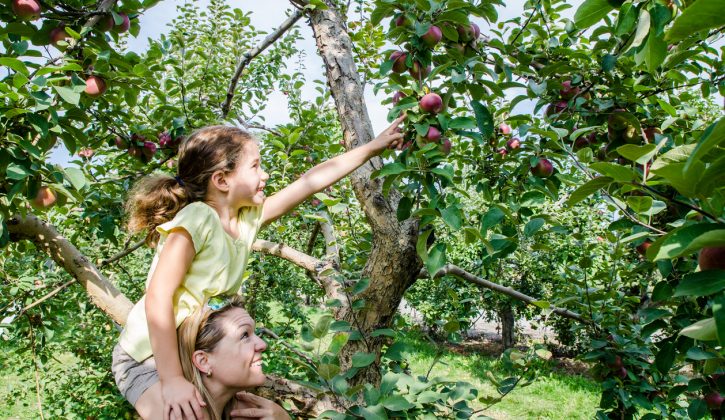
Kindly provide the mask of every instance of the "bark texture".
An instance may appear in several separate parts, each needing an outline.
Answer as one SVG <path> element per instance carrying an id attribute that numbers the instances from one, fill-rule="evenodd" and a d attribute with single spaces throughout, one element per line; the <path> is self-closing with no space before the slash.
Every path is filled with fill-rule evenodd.
<path id="1" fill-rule="evenodd" d="M 371 172 L 383 166 L 380 158 L 374 158 L 353 173 L 351 179 L 354 191 L 371 227 L 373 240 L 370 256 L 362 275 L 370 279 L 370 287 L 357 297 L 365 299 L 365 308 L 358 312 L 345 305 L 337 311 L 337 318 L 346 320 L 366 336 L 376 329 L 389 327 L 405 291 L 414 283 L 422 264 L 415 251 L 417 236 L 417 221 L 411 220 L 401 223 L 397 221 L 396 211 L 400 196 L 396 191 L 391 191 L 387 197 L 382 194 L 382 183 L 380 179 L 370 180 Z M 310 13 L 310 20 L 319 52 L 325 64 L 327 78 L 342 127 L 345 145 L 348 149 L 357 147 L 370 141 L 374 135 L 364 100 L 363 91 L 357 72 L 352 53 L 351 41 L 346 31 L 344 19 L 333 3 L 328 1 L 328 10 L 316 9 Z M 382 337 L 350 342 L 341 353 L 343 368 L 350 367 L 352 355 L 359 351 L 378 354 L 377 362 L 359 372 L 351 383 L 369 382 L 378 385 L 380 378 L 378 366 L 380 351 L 384 342 Z"/>
<path id="2" fill-rule="evenodd" d="M 501 324 L 502 344 L 505 350 L 512 347 L 516 344 L 515 333 L 515 316 L 513 308 L 509 305 L 507 305 L 500 308 L 498 312 Z"/>
<path id="3" fill-rule="evenodd" d="M 26 217 L 17 216 L 11 219 L 7 223 L 10 235 L 15 239 L 24 239 L 29 240 L 49 255 L 55 262 L 61 266 L 85 288 L 93 303 L 110 316 L 116 323 L 123 325 L 133 305 L 85 256 L 50 224 L 29 213 Z"/>

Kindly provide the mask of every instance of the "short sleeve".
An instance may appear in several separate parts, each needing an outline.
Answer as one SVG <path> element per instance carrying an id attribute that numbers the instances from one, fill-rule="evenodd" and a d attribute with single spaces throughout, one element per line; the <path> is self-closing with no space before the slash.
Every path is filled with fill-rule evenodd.
<path id="1" fill-rule="evenodd" d="M 196 254 L 201 250 L 204 244 L 210 236 L 211 226 L 209 218 L 213 216 L 212 211 L 207 205 L 199 202 L 195 202 L 188 205 L 178 212 L 172 220 L 163 224 L 159 225 L 156 229 L 161 235 L 160 241 L 161 245 L 172 230 L 177 229 L 184 229 L 191 236 Z"/>
<path id="2" fill-rule="evenodd" d="M 247 246 L 247 249 L 250 249 L 261 227 L 263 211 L 263 205 L 256 206 L 241 208 L 239 216 L 240 224 L 243 228 L 242 232 L 240 232 L 240 238 L 244 241 Z"/>

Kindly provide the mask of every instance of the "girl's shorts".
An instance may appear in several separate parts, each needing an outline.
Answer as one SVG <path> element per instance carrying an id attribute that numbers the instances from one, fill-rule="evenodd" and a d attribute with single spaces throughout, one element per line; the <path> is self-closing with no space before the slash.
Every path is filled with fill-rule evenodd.
<path id="1" fill-rule="evenodd" d="M 142 362 L 138 362 L 124 351 L 118 343 L 114 348 L 112 356 L 112 371 L 118 388 L 123 396 L 135 407 L 137 401 L 146 390 L 159 381 L 154 358 L 150 357 Z"/>

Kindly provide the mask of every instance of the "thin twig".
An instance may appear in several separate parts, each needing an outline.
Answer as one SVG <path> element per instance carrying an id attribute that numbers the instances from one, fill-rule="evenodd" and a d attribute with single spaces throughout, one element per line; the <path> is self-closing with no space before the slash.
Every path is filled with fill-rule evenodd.
<path id="1" fill-rule="evenodd" d="M 41 298 L 32 303 L 20 310 L 19 314 L 23 314 L 32 308 L 38 305 L 51 298 L 70 285 L 76 282 L 76 280 L 72 279 L 61 285 L 57 287 L 52 291 Z"/>
<path id="2" fill-rule="evenodd" d="M 106 259 L 101 262 L 98 266 L 100 268 L 117 261 L 126 256 L 132 253 L 141 247 L 146 243 L 145 239 L 139 241 L 131 246 L 132 247 L 127 248 L 113 256 Z"/>
<path id="3" fill-rule="evenodd" d="M 520 30 L 513 40 L 511 41 L 509 45 L 514 45 L 516 41 L 519 37 L 524 31 L 538 11 L 539 6 L 540 8 L 541 0 L 538 0 L 534 8 L 524 25 Z"/>
<path id="4" fill-rule="evenodd" d="M 244 69 L 248 65 L 250 61 L 272 44 L 296 23 L 303 15 L 302 10 L 295 10 L 290 17 L 281 24 L 279 28 L 270 34 L 259 44 L 254 48 L 242 54 L 242 58 L 238 64 L 236 71 L 230 82 L 225 101 L 221 106 L 222 112 L 222 117 L 225 119 L 231 108 L 231 102 L 234 96 L 234 92 Z"/>

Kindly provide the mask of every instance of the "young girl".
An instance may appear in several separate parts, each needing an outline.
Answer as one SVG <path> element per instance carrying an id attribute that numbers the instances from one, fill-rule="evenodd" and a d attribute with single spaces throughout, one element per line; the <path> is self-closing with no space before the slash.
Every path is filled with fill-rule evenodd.
<path id="1" fill-rule="evenodd" d="M 313 194 L 333 184 L 387 148 L 402 147 L 402 134 L 397 131 L 404 116 L 394 121 L 390 127 L 369 143 L 315 166 L 300 178 L 269 198 L 265 198 L 264 189 L 268 176 L 261 167 L 259 149 L 254 138 L 244 131 L 233 127 L 214 126 L 201 129 L 191 134 L 180 147 L 176 177 L 156 175 L 143 180 L 133 189 L 127 208 L 130 216 L 129 227 L 132 232 L 148 230 L 147 242 L 152 245 L 158 243 L 147 281 L 146 294 L 132 309 L 113 355 L 113 374 L 120 390 L 144 419 L 202 419 L 202 408 L 206 405 L 196 388 L 184 378 L 177 348 L 177 327 L 209 297 L 235 294 L 239 292 L 252 245 L 260 227 L 282 216 Z"/>

